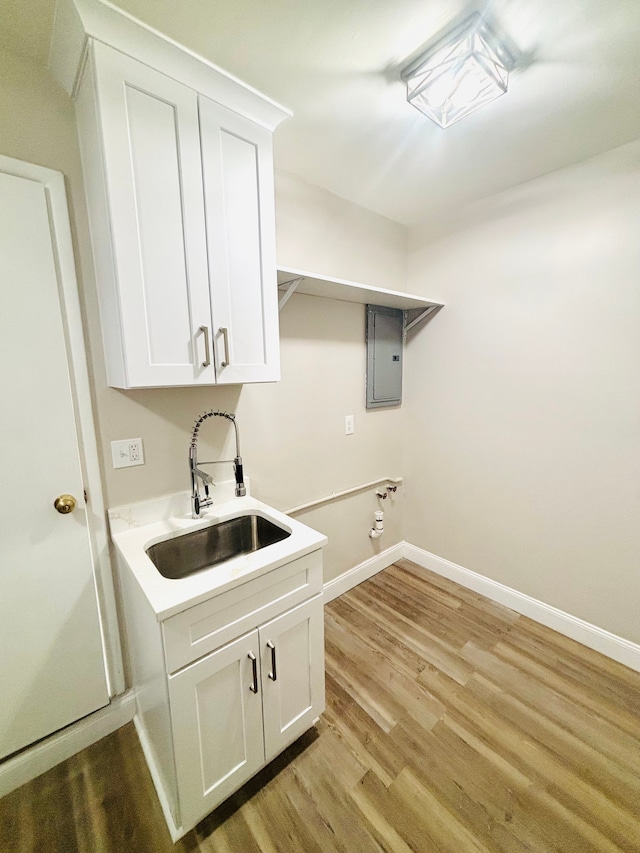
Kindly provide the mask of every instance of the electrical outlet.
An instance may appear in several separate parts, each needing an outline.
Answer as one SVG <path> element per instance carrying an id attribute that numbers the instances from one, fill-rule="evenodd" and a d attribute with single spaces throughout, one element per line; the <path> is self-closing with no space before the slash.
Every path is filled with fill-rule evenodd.
<path id="1" fill-rule="evenodd" d="M 354 434 L 355 430 L 354 415 L 345 415 L 345 435 L 350 435 Z"/>
<path id="2" fill-rule="evenodd" d="M 111 447 L 113 467 L 118 468 L 140 465 L 144 464 L 144 458 L 143 447 L 141 438 L 133 438 L 135 439 L 120 440 L 111 442 Z"/>

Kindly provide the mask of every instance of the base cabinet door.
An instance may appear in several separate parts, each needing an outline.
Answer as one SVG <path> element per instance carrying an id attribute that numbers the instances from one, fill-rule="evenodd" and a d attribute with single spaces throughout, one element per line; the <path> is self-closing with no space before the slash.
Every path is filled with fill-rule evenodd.
<path id="1" fill-rule="evenodd" d="M 323 596 L 319 595 L 259 628 L 261 654 L 265 752 L 267 762 L 308 729 L 324 709 L 325 696 L 324 683 Z"/>
<path id="2" fill-rule="evenodd" d="M 265 763 L 260 685 L 259 644 L 258 630 L 254 630 L 168 678 L 182 828 L 189 829 L 246 781 Z"/>

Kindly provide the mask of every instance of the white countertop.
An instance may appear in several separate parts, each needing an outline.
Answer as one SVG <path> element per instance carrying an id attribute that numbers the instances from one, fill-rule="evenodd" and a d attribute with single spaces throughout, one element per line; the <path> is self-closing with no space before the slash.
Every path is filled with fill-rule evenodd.
<path id="1" fill-rule="evenodd" d="M 191 519 L 190 494 L 186 492 L 129 505 L 112 508 L 108 512 L 112 537 L 124 565 L 134 576 L 159 620 L 169 617 L 213 596 L 239 585 L 324 546 L 328 540 L 325 536 L 248 495 L 239 499 L 233 496 L 233 481 L 217 484 L 214 492 L 216 504 L 203 510 L 201 519 Z M 287 538 L 252 553 L 241 555 L 181 579 L 168 579 L 162 576 L 146 554 L 146 549 L 152 544 L 247 513 L 255 513 L 271 520 L 291 533 Z"/>

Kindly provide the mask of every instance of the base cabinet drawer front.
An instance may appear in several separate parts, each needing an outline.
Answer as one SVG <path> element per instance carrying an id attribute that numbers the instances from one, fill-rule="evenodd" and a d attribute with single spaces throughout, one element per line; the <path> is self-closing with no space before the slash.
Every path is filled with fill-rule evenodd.
<path id="1" fill-rule="evenodd" d="M 169 678 L 169 688 L 181 822 L 183 827 L 190 828 L 259 770 L 265 763 L 262 711 L 262 698 L 260 694 L 259 634 L 255 630 Z"/>
<path id="2" fill-rule="evenodd" d="M 279 614 L 318 593 L 322 590 L 322 556 L 318 550 L 265 574 L 261 577 L 212 598 L 164 621 L 163 626 L 167 672 L 173 672 Z"/>
<path id="3" fill-rule="evenodd" d="M 265 749 L 267 762 L 308 729 L 322 712 L 325 706 L 323 608 L 323 596 L 319 595 L 259 628 L 261 654 Z"/>

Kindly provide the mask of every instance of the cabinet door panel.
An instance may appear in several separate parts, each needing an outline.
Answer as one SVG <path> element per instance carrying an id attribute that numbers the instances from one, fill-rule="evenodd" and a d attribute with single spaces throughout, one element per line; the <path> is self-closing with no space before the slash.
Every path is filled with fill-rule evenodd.
<path id="1" fill-rule="evenodd" d="M 149 360 L 152 365 L 165 364 L 191 365 L 193 361 L 190 343 L 191 335 L 184 246 L 180 172 L 177 145 L 175 105 L 125 84 L 125 97 L 129 128 L 129 135 L 139 238 L 142 293 L 147 321 L 146 328 L 149 338 Z M 165 281 L 172 282 L 172 287 L 160 286 Z"/>
<path id="2" fill-rule="evenodd" d="M 324 677 L 323 598 L 319 595 L 260 628 L 265 749 L 268 761 L 308 729 L 324 709 Z M 275 662 L 275 680 L 273 668 Z"/>
<path id="3" fill-rule="evenodd" d="M 215 381 L 214 368 L 202 368 L 205 345 L 198 327 L 211 325 L 198 121 L 196 94 L 186 87 L 102 44 L 94 45 L 97 92 L 104 150 L 104 164 L 115 265 L 116 289 L 121 321 L 127 386 L 181 385 Z"/>
<path id="4" fill-rule="evenodd" d="M 259 656 L 258 631 L 253 631 L 169 678 L 169 687 L 182 827 L 188 829 L 253 775 L 264 763 L 261 695 L 250 690 L 253 680 L 253 668 L 249 653 Z"/>
<path id="5" fill-rule="evenodd" d="M 268 131 L 201 96 L 199 103 L 202 144 L 208 248 L 218 384 L 276 380 L 280 378 L 275 243 L 274 199 L 272 167 L 271 135 Z M 227 341 L 221 329 L 227 329 Z"/>

